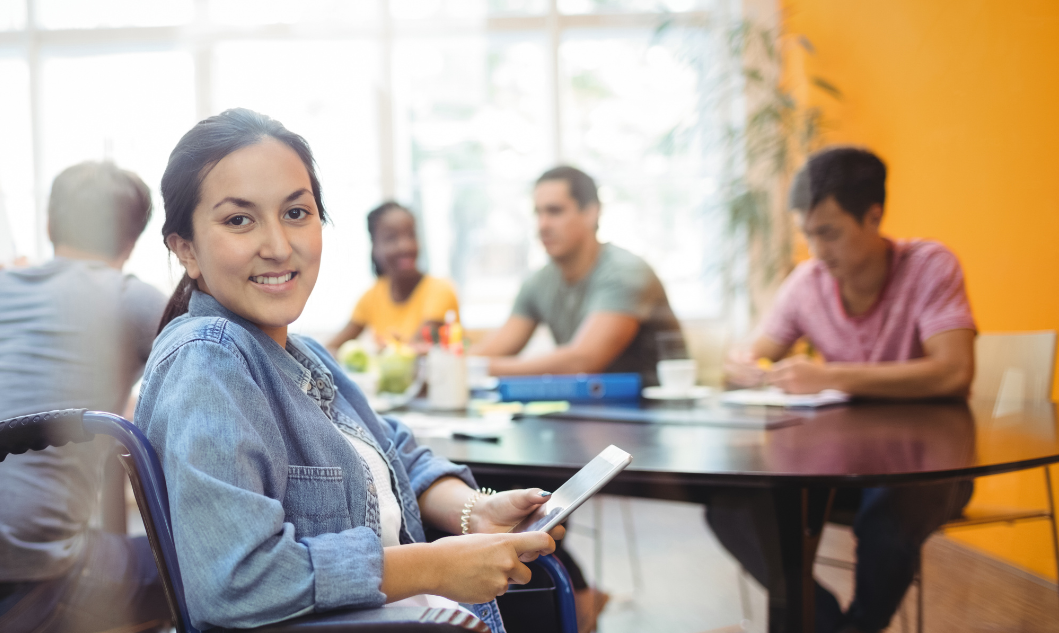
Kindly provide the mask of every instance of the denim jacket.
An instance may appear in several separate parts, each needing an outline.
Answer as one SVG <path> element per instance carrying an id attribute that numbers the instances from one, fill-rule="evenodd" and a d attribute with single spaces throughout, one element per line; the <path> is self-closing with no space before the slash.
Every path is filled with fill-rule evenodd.
<path id="1" fill-rule="evenodd" d="M 258 328 L 223 307 L 212 296 L 196 291 L 191 298 L 189 313 L 172 321 L 157 337 L 144 374 L 136 419 L 159 455 L 166 475 L 175 539 L 192 624 L 202 630 L 213 626 L 251 627 L 337 607 L 379 607 L 386 599 L 380 589 L 383 561 L 375 487 L 368 469 L 335 425 L 341 425 L 381 451 L 390 465 L 391 482 L 402 508 L 401 543 L 420 542 L 425 539 L 416 498 L 441 476 L 457 476 L 474 488 L 470 470 L 433 455 L 428 448 L 417 446 L 409 429 L 395 420 L 379 417 L 323 348 L 311 339 L 290 335 L 285 351 Z M 502 629 L 494 602 L 473 609 L 496 629 Z"/>

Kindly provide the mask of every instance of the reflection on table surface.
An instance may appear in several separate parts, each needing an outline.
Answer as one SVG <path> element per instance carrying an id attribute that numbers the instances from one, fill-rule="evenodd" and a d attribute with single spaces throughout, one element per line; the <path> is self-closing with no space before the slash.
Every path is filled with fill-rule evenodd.
<path id="1" fill-rule="evenodd" d="M 1009 406 L 998 416 L 992 400 L 909 402 L 856 401 L 851 404 L 810 411 L 793 412 L 801 423 L 770 430 L 753 430 L 704 425 L 651 424 L 527 417 L 497 431 L 500 442 L 461 441 L 443 437 L 427 437 L 420 441 L 442 455 L 477 468 L 576 470 L 611 443 L 634 454 L 633 464 L 620 476 L 628 479 L 651 474 L 687 476 L 705 483 L 781 483 L 785 481 L 866 483 L 979 475 L 1009 471 L 1059 459 L 1055 407 L 1053 403 L 1028 403 L 1013 411 Z"/>

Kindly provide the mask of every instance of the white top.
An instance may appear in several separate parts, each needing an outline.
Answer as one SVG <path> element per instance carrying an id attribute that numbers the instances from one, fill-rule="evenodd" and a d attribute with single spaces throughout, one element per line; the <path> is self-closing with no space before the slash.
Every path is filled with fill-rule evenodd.
<path id="1" fill-rule="evenodd" d="M 373 447 L 368 443 L 359 438 L 347 433 L 343 434 L 367 465 L 373 477 L 379 506 L 381 539 L 383 547 L 396 546 L 400 544 L 399 533 L 402 517 L 401 508 L 391 485 L 389 468 L 383 456 Z"/>
<path id="2" fill-rule="evenodd" d="M 401 508 L 391 484 L 389 467 L 384 458 L 373 446 L 357 437 L 343 431 L 343 435 L 366 463 L 373 477 L 379 504 L 381 538 L 383 547 L 396 546 L 400 544 L 399 533 L 402 519 Z M 422 594 L 386 604 L 387 607 L 400 606 L 415 606 L 458 609 L 475 615 L 454 601 L 440 596 Z"/>

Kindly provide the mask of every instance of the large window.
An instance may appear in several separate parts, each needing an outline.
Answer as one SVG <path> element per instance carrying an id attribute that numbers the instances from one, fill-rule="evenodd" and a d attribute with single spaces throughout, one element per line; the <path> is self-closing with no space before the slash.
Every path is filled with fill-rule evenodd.
<path id="1" fill-rule="evenodd" d="M 531 197 L 533 182 L 542 171 L 561 162 L 580 166 L 597 179 L 604 205 L 600 236 L 645 257 L 661 276 L 680 317 L 719 317 L 717 189 L 719 165 L 708 140 L 722 137 L 728 119 L 704 110 L 709 72 L 690 63 L 657 27 L 664 20 L 697 26 L 680 31 L 681 45 L 712 37 L 702 24 L 722 23 L 737 4 L 724 0 L 391 0 L 354 2 L 331 0 L 0 0 L 0 189 L 0 259 L 13 251 L 39 261 L 51 255 L 44 224 L 50 180 L 62 169 L 81 160 L 109 158 L 143 176 L 156 194 L 156 215 L 129 263 L 132 272 L 168 291 L 180 273 L 159 239 L 162 214 L 158 186 L 170 149 L 194 121 L 237 105 L 271 115 L 308 139 L 318 158 L 325 202 L 334 224 L 326 229 L 324 263 L 317 289 L 296 328 L 321 335 L 342 325 L 358 296 L 372 283 L 364 214 L 384 198 L 395 198 L 412 206 L 420 220 L 423 268 L 456 282 L 468 327 L 496 326 L 505 318 L 522 278 L 546 261 L 535 234 Z"/>

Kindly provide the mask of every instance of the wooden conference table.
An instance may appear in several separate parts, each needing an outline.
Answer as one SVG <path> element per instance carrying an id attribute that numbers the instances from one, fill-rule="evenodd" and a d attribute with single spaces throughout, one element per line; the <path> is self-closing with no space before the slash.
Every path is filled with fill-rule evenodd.
<path id="1" fill-rule="evenodd" d="M 712 490 L 734 486 L 767 487 L 788 493 L 787 511 L 777 513 L 788 590 L 785 596 L 770 596 L 770 632 L 813 631 L 814 608 L 813 563 L 823 525 L 827 521 L 835 488 L 904 485 L 976 477 L 1019 470 L 1059 462 L 1059 435 L 1053 403 L 1018 404 L 963 400 L 910 402 L 863 402 L 789 414 L 788 425 L 766 430 L 719 426 L 710 422 L 728 414 L 717 407 L 694 411 L 692 419 L 673 423 L 614 422 L 581 415 L 581 419 L 526 417 L 497 432 L 497 443 L 426 436 L 419 441 L 447 458 L 471 467 L 479 484 L 501 489 L 531 485 L 553 490 L 610 443 L 634 454 L 634 462 L 603 490 L 612 494 L 706 503 Z M 746 416 L 777 416 L 776 412 L 745 410 Z"/>

